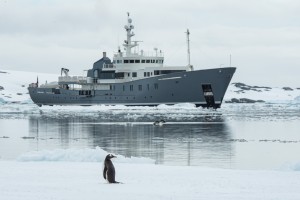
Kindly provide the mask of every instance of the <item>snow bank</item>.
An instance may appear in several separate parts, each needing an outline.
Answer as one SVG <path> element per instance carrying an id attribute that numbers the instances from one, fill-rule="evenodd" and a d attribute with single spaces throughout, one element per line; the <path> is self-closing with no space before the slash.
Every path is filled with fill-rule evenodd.
<path id="1" fill-rule="evenodd" d="M 18 157 L 17 160 L 22 162 L 37 161 L 56 161 L 79 162 L 103 162 L 103 161 L 108 153 L 102 149 L 98 147 L 94 148 L 96 149 L 65 149 L 47 150 L 28 152 Z M 154 164 L 155 162 L 154 160 L 147 158 L 142 158 L 134 157 L 128 158 L 121 155 L 117 155 L 116 154 L 117 158 L 113 160 L 117 163 L 150 163 Z"/>
<path id="2" fill-rule="evenodd" d="M 279 168 L 279 170 L 286 171 L 299 171 L 300 173 L 300 162 L 288 162 L 286 163 Z"/>
<path id="3" fill-rule="evenodd" d="M 272 200 L 278 199 L 293 200 L 300 199 L 300 172 L 264 171 L 229 170 L 181 166 L 162 166 L 146 164 L 142 165 L 119 163 L 115 163 L 116 173 L 116 180 L 125 184 L 107 184 L 102 175 L 102 163 L 88 162 L 89 163 L 77 162 L 26 162 L 0 161 L 0 195 L 3 200 L 80 200 L 85 199 L 92 200 L 107 199 L 111 200 L 130 199 L 156 200 L 165 199 L 180 200 L 184 199 L 195 200 L 203 199 L 224 200 L 251 200 L 255 199 Z"/>
<path id="4" fill-rule="evenodd" d="M 48 74 L 44 73 L 28 72 L 21 71 L 5 70 L 0 70 L 3 73 L 0 73 L 0 84 L 4 89 L 0 91 L 0 97 L 3 101 L 7 102 L 24 103 L 32 103 L 27 88 L 29 84 L 37 81 L 37 76 L 40 84 L 44 84 L 47 80 L 48 83 L 53 81 L 57 81 L 59 75 L 57 74 Z"/>
<path id="5" fill-rule="evenodd" d="M 243 90 L 242 92 L 238 92 L 241 90 L 232 84 L 228 87 L 228 89 L 224 97 L 224 100 L 230 100 L 233 98 L 242 99 L 240 98 L 245 98 L 255 100 L 262 100 L 266 102 L 273 103 L 291 103 L 298 100 L 296 98 L 300 96 L 300 90 L 296 88 L 292 88 L 292 90 L 284 90 L 283 88 L 275 87 L 271 88 L 267 90 L 256 91 L 252 90 Z"/>

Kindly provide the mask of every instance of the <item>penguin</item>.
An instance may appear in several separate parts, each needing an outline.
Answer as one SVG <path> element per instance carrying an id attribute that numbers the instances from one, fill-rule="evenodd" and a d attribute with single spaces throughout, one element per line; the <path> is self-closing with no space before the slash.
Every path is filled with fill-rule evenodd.
<path id="1" fill-rule="evenodd" d="M 113 164 L 111 160 L 112 158 L 116 158 L 117 157 L 111 154 L 108 154 L 105 159 L 104 162 L 104 167 L 103 174 L 104 180 L 105 178 L 108 182 L 109 183 L 120 183 L 116 181 L 115 180 L 115 169 Z"/>
<path id="2" fill-rule="evenodd" d="M 165 122 L 166 124 L 165 120 L 162 120 L 158 121 L 158 120 L 154 122 L 153 125 L 160 126 L 162 126 Z"/>

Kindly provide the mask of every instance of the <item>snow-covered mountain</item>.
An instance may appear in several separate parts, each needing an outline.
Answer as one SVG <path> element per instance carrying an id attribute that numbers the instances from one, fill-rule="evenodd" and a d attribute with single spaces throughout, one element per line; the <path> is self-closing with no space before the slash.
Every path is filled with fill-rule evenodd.
<path id="1" fill-rule="evenodd" d="M 19 71 L 5 70 L 1 70 L 0 68 L 0 103 L 6 103 L 4 102 L 13 103 L 32 103 L 27 89 L 29 84 L 32 83 L 36 83 L 38 77 L 39 84 L 43 84 L 47 81 L 49 83 L 53 81 L 57 81 L 59 75 L 57 74 L 49 74 L 43 73 L 29 72 Z"/>
<path id="2" fill-rule="evenodd" d="M 30 99 L 27 88 L 30 83 L 36 82 L 38 77 L 39 84 L 49 83 L 57 81 L 59 74 L 49 74 L 43 73 L 29 72 L 6 70 L 0 70 L 0 103 L 32 103 L 31 99 Z M 280 102 L 295 101 L 300 102 L 300 88 L 293 88 L 285 86 L 283 87 L 274 87 L 256 86 L 252 86 L 242 83 L 231 83 L 228 89 L 224 98 L 225 102 Z"/>

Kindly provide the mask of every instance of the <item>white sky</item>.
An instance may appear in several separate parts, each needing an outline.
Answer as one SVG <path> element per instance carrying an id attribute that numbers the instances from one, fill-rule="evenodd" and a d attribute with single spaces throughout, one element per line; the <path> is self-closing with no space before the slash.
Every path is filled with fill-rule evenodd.
<path id="1" fill-rule="evenodd" d="M 65 67 L 70 69 L 71 74 L 83 74 L 83 70 L 91 68 L 93 63 L 102 57 L 102 52 L 106 51 L 110 59 L 126 37 L 124 27 L 127 21 L 126 13 L 129 11 L 133 20 L 135 36 L 133 40 L 142 40 L 140 50 L 151 51 L 156 47 L 164 52 L 166 65 L 187 65 L 185 28 L 190 28 L 191 50 L 191 63 L 198 69 L 229 66 L 229 55 L 232 54 L 232 66 L 238 67 L 232 82 L 240 81 L 250 84 L 269 86 L 283 86 L 300 87 L 300 0 L 253 0 L 249 1 L 237 0 L 174 0 L 170 1 L 156 0 L 147 1 L 139 0 L 44 0 L 0 0 L 0 69 L 31 71 L 51 73 L 60 73 L 60 68 Z"/>

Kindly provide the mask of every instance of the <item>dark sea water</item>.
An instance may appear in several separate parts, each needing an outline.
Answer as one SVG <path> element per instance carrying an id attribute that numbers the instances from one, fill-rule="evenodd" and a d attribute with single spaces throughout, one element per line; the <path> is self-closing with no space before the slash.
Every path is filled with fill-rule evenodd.
<path id="1" fill-rule="evenodd" d="M 196 108 L 192 105 L 149 107 L 79 107 L 73 108 L 49 107 L 39 108 L 33 105 L 7 106 L 1 106 L 0 125 L 0 159 L 15 159 L 26 152 L 61 149 L 82 149 L 99 147 L 106 151 L 125 156 L 144 157 L 154 159 L 157 164 L 170 165 L 190 165 L 238 169 L 279 169 L 285 166 L 300 163 L 300 106 L 296 104 L 252 104 L 243 105 L 225 104 L 221 109 L 215 110 Z M 163 119 L 167 122 L 161 126 L 154 126 L 153 121 Z"/>

